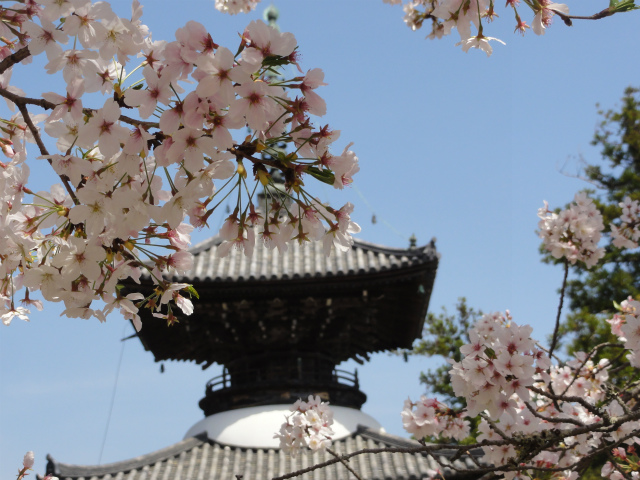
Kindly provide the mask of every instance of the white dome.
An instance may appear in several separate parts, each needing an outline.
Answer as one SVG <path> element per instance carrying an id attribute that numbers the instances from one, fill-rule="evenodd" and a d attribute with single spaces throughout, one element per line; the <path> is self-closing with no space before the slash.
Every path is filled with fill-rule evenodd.
<path id="1" fill-rule="evenodd" d="M 279 440 L 272 437 L 281 430 L 280 428 L 286 417 L 292 413 L 289 409 L 290 405 L 266 405 L 232 410 L 215 414 L 201 420 L 191 427 L 185 435 L 184 439 L 205 433 L 209 439 L 226 445 L 248 448 L 279 448 Z M 376 430 L 382 430 L 381 426 L 375 419 L 359 410 L 352 408 L 337 406 L 331 406 L 334 416 L 334 422 L 331 427 L 335 434 L 332 439 L 337 440 L 348 436 L 357 431 L 358 424 Z"/>

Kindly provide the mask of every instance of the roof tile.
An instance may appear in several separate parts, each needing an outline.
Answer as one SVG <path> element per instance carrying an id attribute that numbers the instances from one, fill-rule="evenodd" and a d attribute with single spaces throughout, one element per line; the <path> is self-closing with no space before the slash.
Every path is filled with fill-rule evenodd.
<path id="1" fill-rule="evenodd" d="M 57 476 L 62 480 L 223 480 L 233 479 L 235 475 L 242 475 L 244 480 L 265 480 L 324 462 L 334 457 L 327 452 L 303 452 L 294 458 L 279 449 L 245 449 L 223 445 L 201 437 L 185 440 L 165 449 L 126 461 L 96 466 L 82 466 L 60 463 L 48 456 L 47 472 Z M 432 457 L 419 453 L 396 453 L 385 452 L 378 454 L 363 454 L 352 458 L 349 464 L 361 477 L 370 480 L 415 480 L 426 477 L 430 471 L 437 469 L 438 465 Z M 351 453 L 365 448 L 406 447 L 418 446 L 417 442 L 361 427 L 356 433 L 333 443 L 332 448 L 337 454 Z M 340 462 L 326 468 L 314 470 L 299 477 L 303 480 L 344 480 L 356 478 Z M 473 468 L 473 461 L 469 458 L 454 462 L 457 468 Z M 462 478 L 445 467 L 446 479 Z M 444 452 L 439 457 L 440 462 L 447 464 L 448 453 Z"/>
<path id="2" fill-rule="evenodd" d="M 329 256 L 325 256 L 322 242 L 318 241 L 302 244 L 294 243 L 289 245 L 288 250 L 281 254 L 278 249 L 270 249 L 260 242 L 256 243 L 252 258 L 247 258 L 241 250 L 232 249 L 226 257 L 221 258 L 217 257 L 217 251 L 223 240 L 216 236 L 193 247 L 191 251 L 194 255 L 193 268 L 189 274 L 175 279 L 192 282 L 196 280 L 207 282 L 219 282 L 266 281 L 346 275 L 359 275 L 426 263 L 437 262 L 438 255 L 433 244 L 417 248 L 402 249 L 385 247 L 360 240 L 355 240 L 352 248 L 346 252 L 333 248 Z"/>

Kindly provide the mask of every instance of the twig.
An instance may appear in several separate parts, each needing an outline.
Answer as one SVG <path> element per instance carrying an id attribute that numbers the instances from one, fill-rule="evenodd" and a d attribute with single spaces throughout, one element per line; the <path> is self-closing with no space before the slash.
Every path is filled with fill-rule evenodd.
<path id="1" fill-rule="evenodd" d="M 268 166 L 275 168 L 284 172 L 283 166 L 281 162 L 277 162 L 270 160 L 257 159 L 237 148 L 233 147 L 229 149 L 229 152 L 237 156 L 239 156 L 248 160 L 255 164 L 260 164 Z"/>
<path id="2" fill-rule="evenodd" d="M 557 10 L 550 9 L 562 19 L 567 26 L 572 26 L 572 19 L 583 20 L 596 20 L 608 17 L 613 15 L 618 12 L 607 8 L 599 12 L 590 16 L 580 16 L 568 15 L 561 12 Z"/>
<path id="3" fill-rule="evenodd" d="M 509 441 L 510 439 L 496 424 L 496 423 L 491 420 L 486 414 L 480 412 L 479 416 L 487 422 L 493 430 L 497 432 L 499 436 L 503 438 L 505 441 Z"/>
<path id="4" fill-rule="evenodd" d="M 24 120 L 33 136 L 42 155 L 50 157 L 49 153 L 41 138 L 37 129 L 31 120 L 30 115 L 25 104 L 20 102 L 15 102 L 22 115 Z M 69 178 L 64 175 L 59 175 L 66 189 L 73 201 L 75 205 L 79 205 L 80 203 L 75 194 L 69 182 Z M 50 158 L 46 158 L 51 166 L 53 162 Z"/>
<path id="5" fill-rule="evenodd" d="M 552 423 L 566 423 L 575 425 L 580 426 L 584 426 L 585 424 L 576 419 L 570 418 L 557 418 L 547 417 L 539 413 L 531 406 L 529 402 L 524 402 L 528 410 L 536 417 L 547 422 Z"/>
<path id="6" fill-rule="evenodd" d="M 552 343 L 549 352 L 550 359 L 557 344 L 559 328 L 560 321 L 564 298 L 568 275 L 569 269 L 569 263 L 565 259 L 564 268 L 564 274 L 560 296 L 555 326 L 552 339 Z"/>
<path id="7" fill-rule="evenodd" d="M 47 110 L 54 110 L 58 105 L 44 99 L 39 99 L 28 97 L 23 97 L 8 91 L 6 89 L 0 88 L 0 95 L 11 101 L 17 105 L 18 103 L 25 104 L 35 105 Z M 138 120 L 125 115 L 120 115 L 119 120 L 125 123 L 136 126 L 142 126 L 146 128 L 159 128 L 159 122 L 153 122 Z M 87 115 L 91 115 L 96 112 L 96 109 L 88 108 L 83 108 L 83 113 Z"/>
<path id="8" fill-rule="evenodd" d="M 14 65 L 20 62 L 26 58 L 31 55 L 27 45 L 20 49 L 13 54 L 3 59 L 0 63 L 0 75 L 10 68 Z"/>
<path id="9" fill-rule="evenodd" d="M 350 467 L 347 462 L 348 461 L 341 458 L 332 450 L 328 448 L 327 447 L 327 452 L 329 453 L 336 458 L 338 458 L 343 466 L 356 477 L 357 480 L 362 480 L 362 479 L 355 470 Z"/>
<path id="10" fill-rule="evenodd" d="M 596 416 L 602 417 L 603 413 L 597 408 L 589 403 L 581 397 L 575 396 L 557 395 L 553 393 L 545 391 L 534 386 L 530 386 L 526 388 L 528 388 L 532 391 L 538 394 L 546 397 L 556 402 L 559 400 L 562 401 L 579 403 L 581 405 L 591 413 Z M 558 409 L 559 413 L 561 410 L 559 407 Z"/>

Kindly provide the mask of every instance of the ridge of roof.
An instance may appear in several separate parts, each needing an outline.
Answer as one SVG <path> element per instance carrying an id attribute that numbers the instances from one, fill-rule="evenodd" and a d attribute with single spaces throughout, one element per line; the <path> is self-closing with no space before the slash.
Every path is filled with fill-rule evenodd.
<path id="1" fill-rule="evenodd" d="M 438 256 L 435 246 L 435 241 L 433 240 L 428 244 L 418 247 L 400 248 L 402 247 L 392 247 L 367 241 L 353 237 L 353 248 L 358 248 L 388 255 L 425 256 Z M 211 247 L 220 245 L 224 240 L 218 235 L 213 236 L 198 243 L 189 249 L 192 254 L 196 255 L 211 248 Z M 309 243 L 315 243 L 313 241 Z"/>

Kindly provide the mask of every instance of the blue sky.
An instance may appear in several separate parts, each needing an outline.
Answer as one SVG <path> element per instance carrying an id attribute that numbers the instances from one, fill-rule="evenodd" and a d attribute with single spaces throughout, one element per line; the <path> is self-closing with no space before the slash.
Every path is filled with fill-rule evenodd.
<path id="1" fill-rule="evenodd" d="M 301 49 L 303 69 L 322 67 L 328 85 L 318 92 L 327 100 L 328 112 L 323 120 L 343 132 L 336 151 L 352 141 L 362 167 L 353 187 L 340 193 L 327 186 L 316 187 L 316 195 L 337 205 L 350 201 L 357 206 L 353 217 L 363 228 L 361 239 L 403 248 L 414 233 L 421 245 L 436 237 L 441 260 L 430 305 L 431 312 L 453 307 L 458 296 L 466 296 L 470 305 L 488 311 L 510 309 L 516 322 L 531 324 L 538 339 L 552 331 L 562 271 L 539 262 L 536 212 L 545 199 L 553 206 L 565 205 L 579 189 L 589 186 L 576 177 L 580 158 L 595 162 L 600 154 L 589 144 L 599 119 L 596 105 L 614 108 L 626 86 L 640 84 L 638 12 L 594 22 L 577 22 L 570 29 L 557 20 L 544 37 L 513 35 L 512 13 L 499 7 L 500 19 L 485 27 L 485 34 L 503 39 L 508 45 L 495 44 L 492 58 L 479 51 L 461 52 L 456 34 L 437 42 L 423 39 L 428 32 L 412 32 L 402 24 L 402 10 L 375 0 L 277 0 L 281 30 L 294 32 Z M 207 380 L 217 374 L 215 367 L 203 372 L 195 364 L 166 364 L 165 374 L 136 340 L 121 342 L 133 329 L 114 314 L 107 323 L 59 318 L 59 305 L 49 305 L 28 323 L 15 320 L 9 328 L 0 328 L 0 478 L 11 478 L 27 449 L 36 452 L 36 472 L 43 473 L 47 452 L 63 462 L 95 465 L 100 457 L 119 359 L 123 358 L 101 462 L 127 459 L 175 443 L 203 415 L 197 406 Z M 369 399 L 363 409 L 381 422 L 389 432 L 403 435 L 399 413 L 406 395 L 416 397 L 423 391 L 417 380 L 420 371 L 434 364 L 423 358 L 408 362 L 380 353 L 358 370 Z M 212 1 L 183 1 L 176 12 L 176 1 L 147 0 L 143 18 L 158 39 L 167 39 L 191 18 L 202 22 L 220 45 L 236 46 L 238 32 L 261 13 L 230 17 L 215 12 Z M 58 87 L 43 73 L 28 67 L 14 73 L 15 84 L 34 96 Z M 592 14 L 607 6 L 591 0 L 570 6 L 575 14 Z M 47 183 L 51 173 L 34 167 L 36 182 Z M 129 2 L 116 1 L 113 8 L 125 16 Z M 193 237 L 194 243 L 216 233 L 202 230 Z"/>

